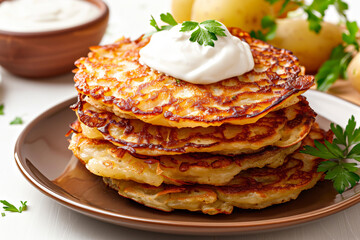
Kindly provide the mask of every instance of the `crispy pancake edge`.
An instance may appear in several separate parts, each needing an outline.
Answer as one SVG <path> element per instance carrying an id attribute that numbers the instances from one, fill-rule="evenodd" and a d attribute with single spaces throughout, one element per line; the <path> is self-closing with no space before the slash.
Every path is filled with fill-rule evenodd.
<path id="1" fill-rule="evenodd" d="M 72 108 L 76 113 L 80 122 L 84 135 L 90 138 L 103 139 L 110 141 L 114 144 L 134 153 L 153 156 L 182 154 L 192 152 L 213 152 L 217 154 L 231 155 L 255 152 L 268 145 L 280 147 L 288 147 L 299 142 L 308 134 L 314 121 L 316 115 L 310 107 L 304 97 L 299 97 L 300 101 L 296 104 L 286 108 L 271 112 L 257 122 L 252 124 L 242 125 L 231 125 L 227 124 L 217 127 L 202 128 L 200 127 L 191 129 L 187 128 L 181 129 L 155 126 L 136 120 L 123 119 L 118 117 L 112 113 L 95 110 L 84 109 L 84 106 L 89 106 L 88 103 L 84 102 L 79 95 L 79 100 Z M 76 124 L 72 127 L 76 128 Z"/>

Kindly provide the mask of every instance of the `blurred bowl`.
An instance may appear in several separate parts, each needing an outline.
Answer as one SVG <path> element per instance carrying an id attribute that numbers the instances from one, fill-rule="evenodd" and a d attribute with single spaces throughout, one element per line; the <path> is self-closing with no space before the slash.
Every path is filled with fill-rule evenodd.
<path id="1" fill-rule="evenodd" d="M 101 11 L 100 15 L 95 19 L 83 24 L 72 27 L 59 30 L 40 32 L 20 32 L 0 31 L 0 64 L 3 68 L 16 75 L 31 78 L 40 78 L 53 76 L 65 73 L 74 69 L 74 61 L 82 56 L 86 56 L 89 51 L 89 47 L 98 44 L 101 40 L 105 32 L 107 26 L 109 15 L 109 10 L 106 4 L 101 0 L 85 0 L 96 5 Z"/>

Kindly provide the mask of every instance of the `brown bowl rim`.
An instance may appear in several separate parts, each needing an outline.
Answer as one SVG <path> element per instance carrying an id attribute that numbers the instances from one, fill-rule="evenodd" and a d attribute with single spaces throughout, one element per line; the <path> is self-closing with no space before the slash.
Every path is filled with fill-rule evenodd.
<path id="1" fill-rule="evenodd" d="M 100 15 L 99 15 L 94 19 L 85 23 L 71 27 L 55 30 L 36 32 L 16 32 L 10 31 L 0 30 L 0 35 L 4 35 L 22 37 L 33 37 L 44 36 L 61 34 L 74 31 L 79 29 L 86 28 L 103 20 L 109 15 L 109 9 L 106 3 L 102 0 L 87 0 L 85 1 L 90 2 L 95 5 L 101 10 Z M 97 2 L 101 5 L 99 6 L 91 1 Z M 0 0 L 0 4 L 2 1 Z"/>

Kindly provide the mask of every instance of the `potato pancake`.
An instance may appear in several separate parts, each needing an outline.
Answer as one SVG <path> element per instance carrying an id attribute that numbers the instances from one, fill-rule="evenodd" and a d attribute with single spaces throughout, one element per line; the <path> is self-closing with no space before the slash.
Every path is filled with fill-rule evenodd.
<path id="1" fill-rule="evenodd" d="M 248 209 L 261 209 L 272 205 L 286 202 L 297 198 L 301 191 L 311 188 L 321 179 L 323 173 L 317 171 L 317 166 L 323 160 L 312 156 L 296 152 L 288 157 L 285 163 L 281 166 L 277 168 L 252 168 L 241 172 L 225 186 L 197 185 L 185 185 L 179 186 L 163 184 L 159 187 L 138 183 L 133 181 L 119 180 L 108 178 L 104 178 L 104 182 L 111 188 L 115 189 L 120 195 L 150 207 L 169 212 L 175 209 L 182 209 L 192 211 L 202 211 L 203 213 L 212 215 L 221 213 L 230 214 L 234 206 L 239 208 Z M 314 145 L 314 139 L 322 141 L 327 135 L 318 128 L 314 128 L 307 138 L 303 142 L 304 145 Z"/>
<path id="2" fill-rule="evenodd" d="M 124 119 L 119 117 L 112 113 L 98 110 L 83 100 L 82 96 L 79 97 L 78 103 L 72 107 L 76 111 L 78 118 L 81 123 L 82 133 L 87 137 L 97 139 L 104 139 L 133 153 L 151 156 L 166 155 L 174 155 L 192 152 L 204 152 L 231 155 L 255 152 L 267 146 L 288 147 L 299 142 L 308 134 L 315 119 L 315 114 L 309 106 L 304 97 L 299 97 L 300 101 L 298 103 L 282 109 L 275 111 L 269 113 L 255 123 L 243 125 L 237 125 L 225 124 L 218 127 L 174 128 L 152 125 L 136 119 Z"/>
<path id="3" fill-rule="evenodd" d="M 191 184 L 197 183 L 201 184 L 222 185 L 226 184 L 233 179 L 233 177 L 243 170 L 256 167 L 260 168 L 265 166 L 274 168 L 283 164 L 286 157 L 300 147 L 300 143 L 287 148 L 268 147 L 256 153 L 231 156 L 216 155 L 204 153 L 198 153 L 168 156 L 157 156 L 155 157 L 133 154 L 110 143 L 104 140 L 100 140 L 90 139 L 81 134 L 73 134 L 69 148 L 80 161 L 84 163 L 89 171 L 96 175 L 118 179 L 123 179 L 130 180 L 151 185 L 158 186 L 164 183 L 176 185 Z"/>
<path id="4" fill-rule="evenodd" d="M 223 80 L 217 83 L 206 85 L 199 85 L 188 83 L 154 70 L 145 65 L 139 64 L 139 50 L 145 46 L 150 41 L 150 37 L 141 37 L 133 42 L 127 38 L 123 38 L 113 44 L 102 46 L 92 47 L 89 55 L 76 61 L 77 70 L 74 78 L 76 90 L 87 97 L 86 101 L 99 109 L 115 113 L 118 117 L 129 118 L 135 118 L 150 124 L 178 128 L 219 126 L 225 123 L 240 125 L 253 123 L 265 116 L 268 112 L 292 105 L 298 100 L 297 96 L 309 89 L 314 83 L 314 76 L 303 75 L 303 70 L 296 57 L 292 55 L 290 51 L 279 49 L 259 40 L 253 39 L 245 32 L 237 28 L 228 29 L 235 36 L 248 43 L 251 49 L 255 64 L 254 69 L 244 75 Z"/>

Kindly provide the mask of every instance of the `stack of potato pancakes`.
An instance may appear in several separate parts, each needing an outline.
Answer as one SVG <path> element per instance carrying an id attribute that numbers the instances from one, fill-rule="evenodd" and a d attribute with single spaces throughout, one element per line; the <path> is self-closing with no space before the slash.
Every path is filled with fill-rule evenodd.
<path id="1" fill-rule="evenodd" d="M 323 175 L 316 170 L 322 160 L 299 152 L 303 145 L 313 145 L 314 140 L 323 141 L 332 137 L 319 128 L 315 121 L 315 114 L 302 94 L 314 84 L 313 76 L 303 75 L 304 69 L 300 66 L 296 57 L 286 50 L 276 48 L 259 40 L 252 39 L 247 33 L 233 27 L 230 32 L 250 45 L 255 63 L 253 70 L 241 76 L 230 78 L 210 85 L 195 85 L 164 74 L 139 63 L 139 50 L 149 42 L 150 38 L 142 37 L 134 41 L 124 38 L 111 45 L 92 47 L 88 57 L 79 59 L 76 64 L 75 86 L 79 94 L 77 103 L 71 107 L 79 118 L 71 125 L 73 133 L 69 147 L 90 172 L 103 177 L 105 183 L 123 196 L 150 207 L 166 211 L 177 209 L 200 211 L 207 214 L 231 213 L 234 207 L 249 209 L 260 209 L 297 198 L 301 191 L 312 188 Z"/>

